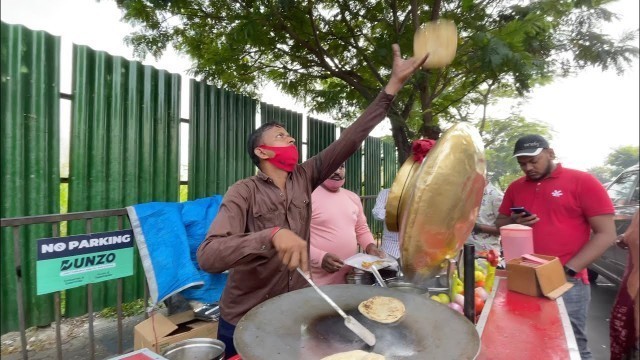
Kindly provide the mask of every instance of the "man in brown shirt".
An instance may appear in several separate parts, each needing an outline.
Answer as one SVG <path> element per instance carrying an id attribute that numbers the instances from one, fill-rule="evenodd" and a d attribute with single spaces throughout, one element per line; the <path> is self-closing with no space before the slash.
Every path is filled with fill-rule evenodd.
<path id="1" fill-rule="evenodd" d="M 395 96 L 407 79 L 427 60 L 411 58 L 405 60 L 401 59 L 399 45 L 393 44 L 393 66 L 390 79 L 384 89 L 358 119 L 341 134 L 340 138 L 314 157 L 297 165 L 297 151 L 293 139 L 280 124 L 272 123 L 264 124 L 250 135 L 248 143 L 249 154 L 259 170 L 257 175 L 239 181 L 230 187 L 225 196 L 218 213 L 197 253 L 198 263 L 203 270 L 214 273 L 230 270 L 227 282 L 220 301 L 221 316 L 219 322 L 218 338 L 226 344 L 226 357 L 236 354 L 233 344 L 233 333 L 238 322 L 247 312 L 260 303 L 275 296 L 307 286 L 306 280 L 294 270 L 298 267 L 308 272 L 308 243 L 310 231 L 311 207 L 311 193 L 357 150 L 373 128 L 385 118 Z"/>

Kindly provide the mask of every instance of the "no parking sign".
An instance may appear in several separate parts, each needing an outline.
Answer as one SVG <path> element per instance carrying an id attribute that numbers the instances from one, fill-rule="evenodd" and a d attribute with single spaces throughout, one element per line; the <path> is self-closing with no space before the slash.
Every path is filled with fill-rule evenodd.
<path id="1" fill-rule="evenodd" d="M 77 235 L 66 237 L 38 239 L 37 260 L 36 266 L 37 294 L 40 295 L 76 287 L 90 283 L 94 283 L 133 275 L 133 230 L 120 230 L 111 232 Z"/>

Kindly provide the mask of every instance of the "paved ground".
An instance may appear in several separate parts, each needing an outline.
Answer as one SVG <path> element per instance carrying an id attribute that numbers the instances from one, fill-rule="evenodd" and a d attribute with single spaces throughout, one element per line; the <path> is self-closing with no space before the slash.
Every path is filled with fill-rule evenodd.
<path id="1" fill-rule="evenodd" d="M 617 287 L 601 277 L 592 286 L 592 302 L 591 300 L 588 322 L 588 343 L 593 355 L 596 360 L 605 360 L 610 358 L 609 337 L 609 322 L 610 314 L 618 289 Z"/>
<path id="2" fill-rule="evenodd" d="M 600 279 L 592 287 L 592 300 L 588 322 L 589 332 L 589 344 L 596 360 L 604 360 L 609 359 L 609 315 L 618 288 L 604 280 Z M 71 360 L 82 360 L 89 359 L 86 322 L 80 320 L 70 321 L 62 325 L 63 339 L 63 358 Z M 97 319 L 95 324 L 96 344 L 95 359 L 105 359 L 117 355 L 117 339 L 116 322 L 112 319 Z M 51 327 L 29 332 L 27 337 L 30 345 L 33 349 L 29 352 L 29 359 L 40 360 L 56 358 L 55 339 L 55 327 Z M 2 336 L 2 359 L 11 360 L 21 359 L 18 333 L 12 333 Z M 123 348 L 128 351 L 133 349 L 133 327 L 142 320 L 144 316 L 140 315 L 124 319 L 123 324 L 124 331 L 123 338 Z M 17 352 L 8 353 L 12 349 Z"/>
<path id="3" fill-rule="evenodd" d="M 62 352 L 64 360 L 83 360 L 90 359 L 88 333 L 86 321 L 68 327 L 75 327 L 76 331 L 72 333 L 67 331 L 67 323 L 61 326 L 63 337 Z M 95 359 L 106 359 L 117 355 L 118 351 L 117 322 L 113 319 L 97 319 L 94 325 L 95 341 Z M 38 329 L 37 334 L 28 332 L 27 336 L 29 348 L 34 348 L 28 352 L 29 359 L 40 360 L 56 359 L 55 336 L 55 326 Z M 2 360 L 15 360 L 22 359 L 22 354 L 20 350 L 20 343 L 19 334 L 11 333 L 3 336 L 2 347 Z M 123 348 L 125 352 L 133 350 L 133 327 L 144 319 L 143 314 L 123 319 Z M 16 352 L 7 354 L 7 350 Z"/>

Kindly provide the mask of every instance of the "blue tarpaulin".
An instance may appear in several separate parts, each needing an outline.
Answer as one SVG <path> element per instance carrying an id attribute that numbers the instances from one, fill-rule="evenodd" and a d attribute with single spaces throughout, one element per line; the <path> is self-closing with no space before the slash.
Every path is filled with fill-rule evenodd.
<path id="1" fill-rule="evenodd" d="M 149 287 L 153 307 L 173 294 L 179 293 L 189 300 L 195 300 L 205 303 L 218 302 L 227 279 L 227 273 L 215 274 L 207 273 L 199 268 L 196 259 L 196 251 L 204 239 L 211 223 L 217 214 L 222 198 L 221 194 L 210 197 L 180 203 L 162 202 L 153 202 L 129 206 L 127 209 Z"/>

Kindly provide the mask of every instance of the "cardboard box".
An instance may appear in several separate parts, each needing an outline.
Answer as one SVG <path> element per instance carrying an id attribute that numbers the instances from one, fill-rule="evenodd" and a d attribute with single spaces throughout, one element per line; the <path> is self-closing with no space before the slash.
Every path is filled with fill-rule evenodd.
<path id="1" fill-rule="evenodd" d="M 134 350 L 148 348 L 160 355 L 166 347 L 176 342 L 192 338 L 217 338 L 218 322 L 209 322 L 195 319 L 193 311 L 187 311 L 167 317 L 157 313 L 145 320 L 135 326 L 134 331 Z"/>
<path id="2" fill-rule="evenodd" d="M 521 257 L 513 259 L 507 262 L 507 284 L 509 290 L 532 296 L 543 296 L 553 300 L 559 297 L 574 285 L 567 282 L 563 267 L 558 257 L 535 254 L 531 255 L 549 261 L 543 264 L 534 264 Z"/>

